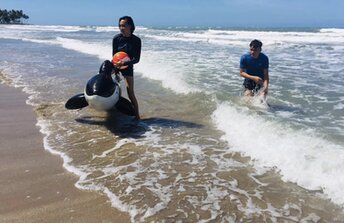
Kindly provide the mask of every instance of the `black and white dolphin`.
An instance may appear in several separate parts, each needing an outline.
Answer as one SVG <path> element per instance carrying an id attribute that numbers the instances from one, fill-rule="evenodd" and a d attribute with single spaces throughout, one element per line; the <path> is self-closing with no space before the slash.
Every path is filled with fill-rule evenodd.
<path id="1" fill-rule="evenodd" d="M 102 63 L 100 68 L 99 73 L 91 78 L 87 83 L 83 93 L 78 94 L 72 97 L 66 102 L 65 107 L 67 109 L 80 109 L 89 106 L 97 110 L 103 111 L 107 111 L 111 110 L 115 108 L 119 111 L 127 115 L 135 116 L 135 111 L 133 106 L 130 101 L 123 97 L 121 97 L 121 91 L 119 83 L 117 79 L 113 79 L 111 75 L 114 67 L 112 63 L 108 59 Z"/>

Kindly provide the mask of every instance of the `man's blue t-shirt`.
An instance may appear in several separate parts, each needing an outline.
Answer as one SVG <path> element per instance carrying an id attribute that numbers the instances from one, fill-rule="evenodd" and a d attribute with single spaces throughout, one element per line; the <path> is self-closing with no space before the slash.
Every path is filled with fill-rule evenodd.
<path id="1" fill-rule="evenodd" d="M 240 60 L 240 67 L 241 69 L 245 69 L 247 74 L 262 77 L 260 78 L 264 79 L 264 69 L 268 69 L 269 67 L 269 60 L 267 56 L 265 54 L 261 53 L 259 55 L 257 59 L 253 58 L 250 54 L 251 53 L 247 53 L 243 55 Z"/>

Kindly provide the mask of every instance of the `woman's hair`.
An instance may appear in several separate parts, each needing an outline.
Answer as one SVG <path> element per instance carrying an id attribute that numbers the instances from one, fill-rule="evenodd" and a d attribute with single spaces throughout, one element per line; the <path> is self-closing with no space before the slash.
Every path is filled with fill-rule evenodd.
<path id="1" fill-rule="evenodd" d="M 120 18 L 119 19 L 118 23 L 120 23 L 121 20 L 126 20 L 127 24 L 130 25 L 131 29 L 131 33 L 133 33 L 135 29 L 135 27 L 133 19 L 129 16 L 124 16 Z"/>

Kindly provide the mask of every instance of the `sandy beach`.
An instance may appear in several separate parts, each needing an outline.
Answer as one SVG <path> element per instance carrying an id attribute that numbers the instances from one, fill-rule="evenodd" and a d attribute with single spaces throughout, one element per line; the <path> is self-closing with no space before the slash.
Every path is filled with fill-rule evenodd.
<path id="1" fill-rule="evenodd" d="M 36 119 L 32 107 L 26 104 L 27 95 L 20 90 L 0 83 L 0 186 L 0 222 L 111 222 L 130 222 L 128 215 L 118 211 L 111 207 L 105 196 L 94 192 L 90 192 L 77 189 L 74 185 L 77 180 L 77 177 L 65 170 L 62 166 L 62 159 L 58 156 L 52 154 L 44 150 L 43 143 L 43 135 L 39 132 L 39 128 L 35 125 Z"/>

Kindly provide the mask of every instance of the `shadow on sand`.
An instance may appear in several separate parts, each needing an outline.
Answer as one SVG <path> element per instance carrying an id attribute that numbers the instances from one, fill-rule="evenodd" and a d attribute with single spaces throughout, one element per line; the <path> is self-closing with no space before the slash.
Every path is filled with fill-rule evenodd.
<path id="1" fill-rule="evenodd" d="M 139 138 L 143 137 L 146 132 L 150 130 L 151 126 L 156 126 L 164 128 L 177 128 L 181 127 L 190 128 L 200 128 L 204 126 L 202 125 L 185 121 L 155 117 L 145 119 L 137 120 L 131 116 L 127 116 L 115 111 L 112 111 L 108 113 L 107 117 L 90 116 L 86 116 L 75 119 L 78 122 L 84 124 L 104 126 L 115 135 L 124 138 Z"/>

